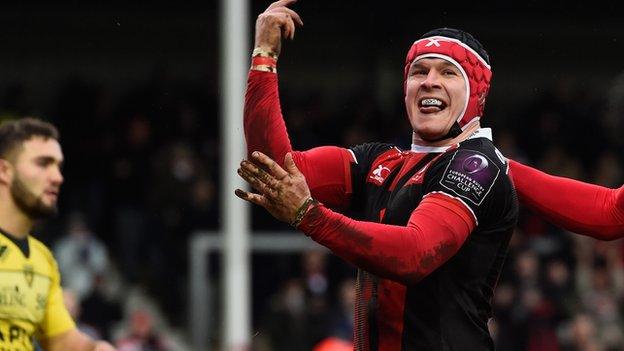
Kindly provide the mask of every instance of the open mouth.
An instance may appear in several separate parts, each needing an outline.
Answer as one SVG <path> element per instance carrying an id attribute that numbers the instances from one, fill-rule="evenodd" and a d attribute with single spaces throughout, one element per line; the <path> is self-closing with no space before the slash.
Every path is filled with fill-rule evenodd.
<path id="1" fill-rule="evenodd" d="M 442 100 L 437 98 L 429 97 L 425 97 L 420 100 L 418 104 L 420 111 L 424 113 L 432 113 L 439 112 L 445 109 L 448 105 Z"/>

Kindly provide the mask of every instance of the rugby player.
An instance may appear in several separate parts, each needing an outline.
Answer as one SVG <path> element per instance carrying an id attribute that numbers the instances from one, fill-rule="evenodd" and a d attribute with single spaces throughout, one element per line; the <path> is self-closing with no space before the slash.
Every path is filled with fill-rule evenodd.
<path id="1" fill-rule="evenodd" d="M 244 123 L 249 159 L 242 162 L 238 173 L 259 192 L 252 193 L 237 189 L 236 194 L 243 199 L 264 207 L 275 217 L 292 225 L 358 268 L 354 342 L 356 350 L 494 350 L 487 326 L 491 313 L 490 300 L 504 261 L 508 243 L 517 220 L 518 206 L 515 192 L 508 174 L 509 164 L 491 142 L 491 130 L 481 127 L 480 123 L 492 73 L 487 52 L 477 40 L 463 31 L 445 28 L 428 32 L 413 44 L 408 53 L 404 67 L 405 106 L 412 129 L 412 150 L 402 150 L 391 144 L 370 143 L 348 148 L 326 146 L 304 151 L 292 151 L 279 102 L 276 66 L 283 37 L 293 37 L 296 24 L 302 24 L 299 15 L 288 7 L 294 0 L 283 0 L 274 3 L 257 18 L 255 44 L 246 95 Z M 342 215 L 346 210 L 357 215 L 358 220 Z"/>
<path id="2" fill-rule="evenodd" d="M 61 171 L 63 156 L 56 128 L 50 124 L 33 118 L 27 118 L 15 121 L 5 122 L 0 125 L 0 351 L 33 351 L 35 339 L 46 351 L 115 351 L 114 347 L 104 341 L 96 341 L 78 330 L 64 305 L 59 273 L 55 259 L 47 247 L 31 235 L 31 230 L 36 220 L 56 214 L 58 197 L 63 178 Z"/>

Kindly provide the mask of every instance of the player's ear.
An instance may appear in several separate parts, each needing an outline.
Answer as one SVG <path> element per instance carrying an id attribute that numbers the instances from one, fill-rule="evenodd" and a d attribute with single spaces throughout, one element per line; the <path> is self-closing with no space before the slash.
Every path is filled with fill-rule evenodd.
<path id="1" fill-rule="evenodd" d="M 8 185 L 11 183 L 13 176 L 14 169 L 12 164 L 7 160 L 0 158 L 0 184 Z"/>

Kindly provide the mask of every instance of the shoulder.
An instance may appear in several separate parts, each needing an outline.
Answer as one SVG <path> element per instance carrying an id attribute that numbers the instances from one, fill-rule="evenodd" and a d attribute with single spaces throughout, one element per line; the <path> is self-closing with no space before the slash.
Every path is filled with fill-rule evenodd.
<path id="1" fill-rule="evenodd" d="M 42 242 L 34 237 L 30 235 L 30 245 L 33 252 L 32 254 L 36 253 L 40 255 L 44 258 L 46 262 L 52 266 L 56 266 L 56 261 L 51 250 Z"/>
<path id="2" fill-rule="evenodd" d="M 381 159 L 397 157 L 403 153 L 403 151 L 394 145 L 386 143 L 367 143 L 354 146 L 349 149 L 353 157 L 354 162 L 361 167 L 368 168 L 374 163 L 378 163 Z"/>
<path id="3" fill-rule="evenodd" d="M 366 143 L 357 145 L 350 148 L 349 149 L 352 153 L 354 157 L 354 161 L 359 164 L 360 161 L 367 162 L 371 162 L 380 156 L 385 155 L 398 154 L 402 151 L 392 144 L 386 143 L 372 142 L 374 143 Z"/>
<path id="4" fill-rule="evenodd" d="M 452 196 L 460 198 L 476 206 L 481 206 L 485 199 L 496 193 L 495 197 L 499 198 L 499 191 L 503 196 L 511 186 L 508 175 L 507 161 L 489 140 L 485 138 L 477 138 L 464 141 L 454 148 L 448 150 L 438 158 L 425 174 L 425 183 L 428 190 L 444 192 Z"/>
<path id="5" fill-rule="evenodd" d="M 503 155 L 495 146 L 492 141 L 486 138 L 475 138 L 473 139 L 469 139 L 459 144 L 457 150 L 465 150 L 466 153 L 482 154 L 488 156 L 491 162 L 490 163 L 501 167 L 508 168 L 508 161 Z"/>
<path id="6" fill-rule="evenodd" d="M 499 172 L 503 174 L 508 174 L 508 161 L 494 145 L 491 140 L 484 138 L 477 138 L 467 140 L 448 150 L 435 159 L 433 163 L 438 167 L 443 166 L 463 173 L 474 174 L 485 172 Z"/>

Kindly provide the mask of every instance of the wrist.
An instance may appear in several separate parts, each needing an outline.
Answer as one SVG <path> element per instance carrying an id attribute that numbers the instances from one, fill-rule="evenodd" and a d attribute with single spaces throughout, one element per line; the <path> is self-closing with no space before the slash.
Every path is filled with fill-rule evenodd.
<path id="1" fill-rule="evenodd" d="M 294 219 L 290 222 L 290 225 L 296 228 L 300 225 L 303 220 L 308 212 L 313 208 L 319 205 L 320 203 L 316 200 L 311 197 L 308 197 L 304 202 L 298 209 L 295 214 L 295 215 Z"/>
<path id="2" fill-rule="evenodd" d="M 252 53 L 252 57 L 268 57 L 273 58 L 276 62 L 278 58 L 278 55 L 275 50 L 272 49 L 264 46 L 256 46 L 253 51 Z"/>
<path id="3" fill-rule="evenodd" d="M 253 50 L 252 57 L 251 66 L 251 70 L 261 71 L 265 72 L 276 73 L 277 60 L 278 56 L 275 52 L 269 49 L 262 47 L 257 47 Z"/>

